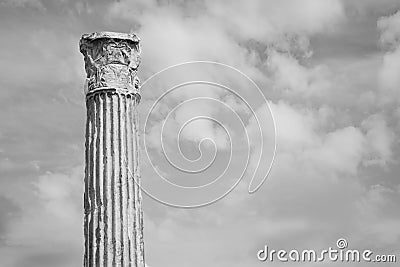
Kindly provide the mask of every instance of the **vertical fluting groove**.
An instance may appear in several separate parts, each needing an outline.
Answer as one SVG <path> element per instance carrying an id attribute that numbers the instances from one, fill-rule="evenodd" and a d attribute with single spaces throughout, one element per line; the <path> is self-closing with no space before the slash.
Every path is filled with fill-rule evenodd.
<path id="1" fill-rule="evenodd" d="M 121 124 L 120 132 L 121 148 L 121 162 L 120 160 L 122 183 L 122 217 L 123 233 L 122 231 L 123 239 L 123 244 L 124 266 L 129 266 L 130 258 L 129 250 L 128 227 L 128 222 L 127 217 L 128 213 L 127 204 L 128 198 L 128 194 L 127 185 L 128 187 L 127 178 L 127 171 L 126 167 L 127 155 L 126 128 L 127 121 L 126 112 L 126 102 L 127 100 L 125 95 L 123 95 L 120 100 L 120 114 L 121 114 L 120 118 Z"/>
<path id="2" fill-rule="evenodd" d="M 115 211 L 116 207 L 115 194 L 116 189 L 115 186 L 115 179 L 116 175 L 115 162 L 114 160 L 115 156 L 115 136 L 114 132 L 115 128 L 115 113 L 116 111 L 114 103 L 114 97 L 111 93 L 110 97 L 110 101 L 111 111 L 110 115 L 111 121 L 111 131 L 110 135 L 111 141 L 111 153 L 110 164 L 112 172 L 112 174 L 110 178 L 111 182 L 111 197 L 112 205 L 111 203 L 112 210 L 110 213 L 110 215 L 112 219 L 112 240 L 113 252 L 111 256 L 112 256 L 112 265 L 110 266 L 115 266 L 116 264 L 117 245 L 116 244 L 116 220 Z"/>
<path id="3" fill-rule="evenodd" d="M 105 99 L 106 103 L 105 110 L 106 108 L 105 125 L 105 136 L 106 142 L 105 146 L 106 150 L 106 163 L 105 167 L 106 173 L 106 196 L 107 202 L 106 206 L 107 234 L 107 266 L 113 266 L 114 260 L 114 254 L 113 215 L 113 171 L 112 164 L 113 166 L 112 157 L 112 146 L 113 148 L 112 139 L 112 105 L 111 101 L 112 101 L 111 95 L 105 93 Z"/>
<path id="4" fill-rule="evenodd" d="M 95 128 L 96 136 L 95 140 L 95 144 L 96 150 L 93 156 L 94 156 L 95 165 L 94 172 L 94 178 L 95 190 L 94 194 L 95 198 L 95 209 L 94 218 L 96 223 L 94 229 L 93 228 L 94 233 L 93 240 L 95 244 L 94 255 L 94 266 L 99 266 L 100 260 L 100 243 L 99 230 L 100 219 L 101 213 L 99 209 L 99 185 L 100 176 L 99 159 L 99 153 L 101 148 L 100 145 L 100 134 L 99 130 L 100 126 L 100 115 L 99 104 L 100 106 L 99 99 L 99 95 L 96 95 L 95 100 L 96 114 L 95 123 L 96 121 Z"/>
<path id="5" fill-rule="evenodd" d="M 95 116 L 93 106 L 93 101 L 90 105 L 90 110 L 91 114 L 90 119 L 90 132 L 91 134 L 89 144 L 89 166 L 88 188 L 89 186 L 88 195 L 89 206 L 88 215 L 88 261 L 89 267 L 92 262 L 92 249 L 91 251 L 92 245 L 92 228 L 93 222 L 92 218 L 93 210 L 92 202 L 93 184 L 93 177 L 92 168 L 93 164 L 92 160 L 93 146 L 93 134 L 94 136 L 93 127 L 93 119 Z"/>
<path id="6" fill-rule="evenodd" d="M 137 105 L 139 104 L 139 99 L 135 98 L 135 103 L 134 101 L 135 107 L 135 119 L 134 124 L 135 130 L 136 136 L 135 134 L 136 152 L 136 173 L 139 186 L 138 187 L 138 192 L 137 196 L 138 198 L 138 202 L 139 218 L 137 218 L 139 226 L 138 225 L 139 245 L 137 248 L 139 255 L 140 260 L 140 264 L 137 266 L 145 266 L 144 259 L 144 252 L 143 229 L 143 219 L 142 200 L 141 189 L 140 184 L 141 186 L 140 171 L 140 153 L 139 134 L 140 136 L 139 129 L 139 117 L 137 109 Z"/>
<path id="7" fill-rule="evenodd" d="M 118 266 L 123 266 L 123 235 L 122 237 L 123 230 L 122 219 L 123 221 L 122 204 L 122 180 L 121 165 L 122 153 L 121 148 L 122 150 L 122 145 L 120 137 L 121 123 L 121 105 L 120 98 L 121 100 L 121 96 L 118 92 L 116 100 L 117 109 L 118 111 L 116 115 L 118 120 L 116 137 L 118 140 L 118 157 L 116 157 L 116 158 L 118 165 L 118 172 L 119 172 L 117 177 L 118 193 L 117 191 L 118 199 L 117 205 L 118 207 L 118 224 L 119 230 L 118 232 L 119 242 L 118 246 L 119 250 L 119 259 L 117 265 Z"/>
<path id="8" fill-rule="evenodd" d="M 133 152 L 133 123 L 132 97 L 128 97 L 129 100 L 127 106 L 127 120 L 128 124 L 126 129 L 127 131 L 127 136 L 128 144 L 127 142 L 128 154 L 128 158 L 127 163 L 129 172 L 128 181 L 128 191 L 129 197 L 128 210 L 129 208 L 128 222 L 129 244 L 131 265 L 136 267 L 136 257 L 135 250 L 136 246 L 135 225 L 135 183 L 133 175 L 134 170 L 134 166 L 133 159 L 134 161 Z"/>
<path id="9" fill-rule="evenodd" d="M 98 142 L 98 114 L 97 99 L 97 94 L 94 99 L 93 108 L 94 108 L 93 131 L 93 148 L 91 156 L 93 164 L 92 165 L 92 196 L 91 200 L 92 212 L 92 226 L 91 230 L 92 234 L 91 238 L 92 246 L 92 256 L 91 265 L 95 265 L 96 263 L 98 251 L 97 237 L 98 219 L 97 194 L 97 182 L 98 177 L 97 172 L 97 165 L 98 163 L 96 159 L 97 154 Z"/>
<path id="10" fill-rule="evenodd" d="M 103 249 L 102 254 L 102 261 L 100 266 L 104 267 L 107 266 L 107 255 L 108 255 L 107 251 L 108 247 L 107 240 L 107 200 L 107 128 L 106 130 L 107 124 L 106 120 L 107 116 L 107 99 L 106 94 L 102 93 L 101 95 L 102 109 L 102 147 L 103 145 L 102 152 L 102 156 L 101 160 L 103 168 L 102 175 L 102 188 L 101 192 L 102 198 L 102 220 L 103 224 L 102 233 L 102 245 Z"/>
<path id="11" fill-rule="evenodd" d="M 132 147 L 133 153 L 133 157 L 132 159 L 133 163 L 133 167 L 132 171 L 134 182 L 134 225 L 135 245 L 134 243 L 135 251 L 135 260 L 136 258 L 135 266 L 140 266 L 140 255 L 137 249 L 139 244 L 138 231 L 138 210 L 139 206 L 138 202 L 139 182 L 137 179 L 137 174 L 136 149 L 137 149 L 135 140 L 133 140 Z M 132 104 L 132 112 L 131 110 L 132 118 L 132 129 L 134 137 L 133 139 L 135 139 L 137 135 L 136 128 L 134 123 L 136 110 L 135 101 L 137 99 L 133 99 Z"/>
<path id="12" fill-rule="evenodd" d="M 119 128 L 119 105 L 118 101 L 119 97 L 119 93 L 113 96 L 113 140 L 113 144 L 114 176 L 113 174 L 114 182 L 114 190 L 115 188 L 114 197 L 114 206 L 113 204 L 114 212 L 114 227 L 115 229 L 114 233 L 115 237 L 115 266 L 121 266 L 121 241 L 120 208 L 120 191 L 121 187 L 120 182 L 120 178 L 119 153 L 120 145 L 118 132 Z"/>
<path id="13" fill-rule="evenodd" d="M 135 248 L 139 248 L 140 239 L 139 241 L 138 231 L 139 221 L 138 222 L 139 215 L 138 217 L 139 213 L 138 206 L 139 208 L 138 195 L 139 190 L 140 192 L 139 182 L 137 178 L 137 158 L 136 151 L 137 149 L 135 140 L 133 140 L 133 154 L 134 152 L 133 159 L 134 166 L 133 169 L 133 173 L 135 181 L 135 199 L 134 197 L 135 203 L 135 221 L 134 225 L 135 229 Z M 135 101 L 133 101 L 132 104 L 132 124 L 134 135 L 134 139 L 137 135 L 135 124 L 135 120 L 136 108 Z M 135 249 L 136 259 L 136 266 L 140 266 L 140 256 L 139 252 Z"/>
<path id="14" fill-rule="evenodd" d="M 119 147 L 118 151 L 119 155 L 118 159 L 119 173 L 119 181 L 118 179 L 119 187 L 119 212 L 120 242 L 120 251 L 121 249 L 120 258 L 120 266 L 124 266 L 124 251 L 123 232 L 124 231 L 123 222 L 123 188 L 122 163 L 121 165 L 123 155 L 122 151 L 123 145 L 123 141 L 121 138 L 122 122 L 122 118 L 121 114 L 122 110 L 121 102 L 122 96 L 121 94 L 118 94 L 118 137 L 119 143 L 118 141 Z"/>
<path id="15" fill-rule="evenodd" d="M 108 141 L 107 143 L 108 132 L 107 125 L 108 127 L 107 118 L 107 111 L 108 113 L 107 104 L 107 95 L 104 93 L 101 94 L 102 102 L 102 112 L 103 116 L 102 119 L 102 130 L 103 156 L 101 159 L 103 166 L 103 178 L 102 185 L 103 185 L 101 193 L 102 195 L 102 204 L 103 210 L 102 214 L 103 218 L 103 262 L 101 266 L 107 266 L 108 236 L 107 232 L 108 230 L 108 207 L 107 194 L 108 190 L 107 183 L 108 176 L 107 169 L 107 159 Z"/>
<path id="16" fill-rule="evenodd" d="M 90 209 L 89 202 L 88 194 L 89 184 L 88 182 L 89 178 L 89 160 L 90 144 L 91 130 L 90 132 L 91 122 L 91 112 L 90 105 L 87 101 L 87 114 L 86 127 L 85 150 L 85 174 L 84 183 L 85 187 L 84 198 L 84 229 L 85 243 L 84 266 L 89 266 L 88 257 L 89 246 L 88 233 L 88 229 L 89 229 L 88 225 L 89 219 L 88 221 L 89 209 Z"/>
<path id="17" fill-rule="evenodd" d="M 119 190 L 119 212 L 120 242 L 120 266 L 124 266 L 124 220 L 123 197 L 123 190 L 124 186 L 123 181 L 122 165 L 123 151 L 123 145 L 124 147 L 123 141 L 121 137 L 122 131 L 122 96 L 121 94 L 117 94 L 118 98 L 117 97 L 118 107 L 118 137 L 117 137 L 119 141 L 118 144 L 119 145 L 118 150 L 119 158 L 118 156 L 119 174 L 118 178 Z"/>
<path id="18" fill-rule="evenodd" d="M 104 266 L 104 228 L 105 224 L 104 219 L 104 194 L 103 196 L 104 188 L 104 165 L 103 161 L 104 155 L 104 136 L 103 138 L 104 132 L 104 105 L 103 94 L 99 94 L 98 100 L 99 102 L 98 113 L 99 111 L 98 126 L 99 124 L 98 131 L 98 141 L 99 145 L 98 150 L 98 155 L 97 159 L 98 163 L 98 184 L 99 186 L 97 190 L 98 198 L 99 216 L 98 214 L 99 220 L 99 229 L 97 238 L 98 242 L 99 251 L 98 256 L 98 266 Z"/>
<path id="19" fill-rule="evenodd" d="M 93 259 L 93 253 L 92 249 L 93 245 L 92 239 L 93 239 L 93 201 L 92 203 L 93 197 L 94 188 L 93 183 L 93 161 L 92 156 L 94 148 L 94 142 L 93 138 L 95 133 L 94 132 L 94 125 L 95 111 L 93 103 L 93 101 L 90 106 L 91 112 L 91 121 L 90 127 L 91 135 L 90 139 L 89 158 L 89 175 L 88 180 L 89 186 L 88 196 L 89 200 L 88 223 L 88 258 L 89 266 L 92 265 Z"/>
<path id="20" fill-rule="evenodd" d="M 98 233 L 99 215 L 98 204 L 98 161 L 99 139 L 99 135 L 98 131 L 99 125 L 98 100 L 98 94 L 94 98 L 94 107 L 95 111 L 94 126 L 94 150 L 92 155 L 94 164 L 93 165 L 93 190 L 94 188 L 93 197 L 93 204 L 94 208 L 93 215 L 93 240 L 92 238 L 93 246 L 93 257 L 92 266 L 98 266 L 98 256 L 99 252 L 98 239 L 97 237 Z"/>
<path id="21" fill-rule="evenodd" d="M 141 245 L 141 236 L 140 231 L 141 233 L 140 214 L 140 185 L 138 165 L 138 145 L 137 141 L 138 135 L 138 131 L 136 123 L 137 115 L 137 99 L 135 98 L 133 102 L 133 113 L 132 111 L 133 117 L 134 139 L 134 145 L 133 149 L 134 153 L 134 172 L 133 174 L 135 178 L 135 233 L 136 245 L 135 243 L 136 258 L 137 262 L 136 263 L 137 266 L 143 266 L 142 261 L 142 257 L 140 249 Z"/>

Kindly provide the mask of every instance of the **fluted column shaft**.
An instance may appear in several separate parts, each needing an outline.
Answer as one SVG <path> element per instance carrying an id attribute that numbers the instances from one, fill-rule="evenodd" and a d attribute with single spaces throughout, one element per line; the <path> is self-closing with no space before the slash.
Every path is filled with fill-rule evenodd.
<path id="1" fill-rule="evenodd" d="M 141 195 L 139 185 L 135 181 L 139 181 L 139 177 L 132 177 L 132 174 L 138 176 L 140 172 L 139 165 L 138 144 L 137 113 L 136 108 L 139 101 L 134 94 L 126 93 L 120 93 L 112 89 L 100 91 L 87 96 L 86 157 L 85 193 L 84 197 L 85 215 L 85 266 L 144 266 L 142 223 Z"/>

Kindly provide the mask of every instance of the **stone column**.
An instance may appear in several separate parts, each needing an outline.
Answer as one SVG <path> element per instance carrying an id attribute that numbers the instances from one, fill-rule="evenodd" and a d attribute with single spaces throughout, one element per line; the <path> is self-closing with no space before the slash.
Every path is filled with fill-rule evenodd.
<path id="1" fill-rule="evenodd" d="M 85 243 L 84 266 L 125 266 L 144 267 L 143 221 L 141 193 L 139 186 L 135 181 L 140 181 L 138 129 L 138 120 L 137 107 L 140 101 L 139 86 L 139 81 L 136 75 L 140 59 L 139 38 L 133 34 L 106 32 L 84 34 L 80 41 L 80 50 L 84 57 L 87 76 L 86 103 L 87 108 L 85 174 L 84 213 L 84 229 Z"/>

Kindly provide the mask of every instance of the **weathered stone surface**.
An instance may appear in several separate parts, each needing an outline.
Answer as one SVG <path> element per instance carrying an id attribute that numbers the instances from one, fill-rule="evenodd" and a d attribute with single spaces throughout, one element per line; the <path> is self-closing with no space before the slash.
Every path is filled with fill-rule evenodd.
<path id="1" fill-rule="evenodd" d="M 86 155 L 84 207 L 85 211 L 84 224 L 85 245 L 84 266 L 121 266 L 144 267 L 143 217 L 141 192 L 139 184 L 140 180 L 138 129 L 138 118 L 137 107 L 139 103 L 140 97 L 137 91 L 132 89 L 132 81 L 129 77 L 136 78 L 137 62 L 132 64 L 135 53 L 132 49 L 138 49 L 138 38 L 134 35 L 111 33 L 107 32 L 84 35 L 81 40 L 81 50 L 85 56 L 86 69 L 88 76 L 93 79 L 86 96 L 87 115 L 86 136 Z M 107 74 L 113 67 L 118 75 Z M 126 56 L 127 46 L 131 47 L 130 55 Z M 95 65 L 90 58 L 96 58 Z M 125 72 L 125 67 L 129 68 L 129 73 Z M 95 71 L 100 71 L 101 77 Z"/>
<path id="2" fill-rule="evenodd" d="M 80 50 L 85 59 L 85 67 L 87 74 L 89 92 L 99 88 L 108 87 L 131 92 L 138 93 L 139 89 L 139 81 L 136 75 L 140 60 L 140 50 L 139 39 L 135 34 L 131 34 L 108 32 L 95 32 L 97 33 L 84 34 L 80 41 Z"/>

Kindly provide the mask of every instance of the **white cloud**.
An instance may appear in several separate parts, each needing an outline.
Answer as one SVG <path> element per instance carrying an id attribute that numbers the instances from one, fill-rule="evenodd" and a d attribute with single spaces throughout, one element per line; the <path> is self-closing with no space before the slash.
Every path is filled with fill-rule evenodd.
<path id="1" fill-rule="evenodd" d="M 396 208 L 396 203 L 400 200 L 400 196 L 399 192 L 392 188 L 379 184 L 369 186 L 363 193 L 361 197 L 355 202 L 355 205 L 360 227 L 360 230 L 372 240 L 375 242 L 368 242 L 373 246 L 386 246 L 391 245 L 395 248 L 400 234 L 399 228 L 395 225 L 398 225 L 400 220 L 398 213 L 394 212 Z"/>
<path id="2" fill-rule="evenodd" d="M 328 80 L 329 71 L 327 67 L 322 65 L 311 67 L 302 66 L 297 59 L 289 55 L 272 52 L 269 56 L 267 63 L 268 70 L 271 72 L 274 78 L 274 84 L 277 90 L 280 90 L 290 95 L 305 96 L 305 97 L 312 96 L 321 96 L 329 89 L 331 89 L 331 85 L 329 79 Z"/>
<path id="3" fill-rule="evenodd" d="M 382 89 L 386 93 L 392 96 L 397 97 L 399 94 L 400 82 L 400 78 L 398 74 L 400 73 L 400 47 L 391 52 L 387 52 L 383 57 L 383 61 L 381 70 L 379 72 L 380 85 Z M 386 98 L 388 95 L 384 95 Z"/>
<path id="4" fill-rule="evenodd" d="M 310 160 L 314 167 L 329 176 L 336 173 L 356 175 L 358 167 L 363 157 L 364 151 L 364 144 L 365 140 L 363 134 L 358 128 L 352 127 L 345 127 L 347 128 L 338 129 L 332 132 L 327 133 L 323 138 L 322 143 L 315 148 L 312 148 L 304 153 L 307 161 Z"/>
<path id="5" fill-rule="evenodd" d="M 393 149 L 395 138 L 395 134 L 392 129 L 388 126 L 386 121 L 383 116 L 378 114 L 379 115 L 373 115 L 369 117 L 362 122 L 362 126 L 366 132 L 366 138 L 367 144 L 370 150 L 370 155 L 371 159 L 366 160 L 364 164 L 372 164 L 377 163 L 383 165 L 387 163 L 392 161 Z"/>
<path id="6" fill-rule="evenodd" d="M 73 169 L 70 174 L 56 173 L 48 173 L 39 177 L 33 185 L 34 192 L 31 192 L 32 196 L 23 196 L 21 202 L 31 199 L 30 203 L 26 203 L 21 215 L 10 226 L 7 235 L 7 243 L 10 247 L 10 252 L 19 251 L 19 256 L 13 259 L 13 266 L 19 266 L 18 262 L 32 257 L 30 265 L 35 266 L 49 262 L 44 266 L 48 266 L 64 261 L 67 266 L 75 265 L 81 263 L 81 253 L 80 249 L 83 241 L 83 234 L 82 223 L 83 215 L 82 210 L 83 182 L 83 168 L 80 166 Z M 46 261 L 46 257 L 55 257 L 53 263 Z M 34 257 L 35 254 L 39 256 Z"/>
<path id="7" fill-rule="evenodd" d="M 37 9 L 41 11 L 45 11 L 46 9 L 45 7 L 40 0 L 5 0 L 0 3 L 0 6 L 3 5 L 14 7 L 32 7 Z"/>
<path id="8" fill-rule="evenodd" d="M 233 4 L 228 1 L 208 1 L 208 6 L 211 13 L 225 22 L 230 22 L 224 24 L 231 34 L 242 39 L 254 39 L 260 41 L 273 41 L 285 34 L 302 34 L 309 35 L 331 29 L 343 18 L 343 8 L 341 2 L 335 0 L 322 2 L 317 0 L 311 0 L 301 1 L 297 0 L 293 1 L 283 0 L 285 1 L 258 1 L 236 2 Z M 259 25 L 262 27 L 254 27 L 254 25 Z"/>
<path id="9" fill-rule="evenodd" d="M 380 39 L 382 43 L 389 51 L 386 52 L 383 57 L 382 67 L 379 71 L 379 78 L 380 86 L 384 93 L 387 93 L 383 97 L 384 100 L 392 101 L 391 96 L 396 98 L 399 96 L 400 80 L 399 76 L 400 70 L 400 12 L 398 12 L 391 16 L 381 17 L 378 21 L 377 25 L 381 33 Z M 389 94 L 390 96 L 386 95 Z"/>
<path id="10" fill-rule="evenodd" d="M 378 20 L 377 24 L 378 30 L 380 30 L 381 34 L 380 36 L 380 40 L 383 45 L 395 50 L 400 43 L 400 12 L 396 12 L 396 13 L 390 16 L 382 17 Z"/>
<path id="11" fill-rule="evenodd" d="M 277 140 L 280 151 L 287 152 L 301 151 L 303 149 L 314 145 L 319 142 L 319 138 L 316 132 L 315 133 L 316 120 L 313 114 L 307 109 L 296 108 L 282 101 L 281 101 L 276 104 L 271 104 L 271 108 L 275 119 L 277 130 Z"/>
<path id="12" fill-rule="evenodd" d="M 83 186 L 83 174 L 84 176 L 83 168 L 80 167 L 73 170 L 72 174 L 50 173 L 50 172 L 40 177 L 34 185 L 37 190 L 36 194 L 43 201 L 48 212 L 66 221 L 72 219 L 73 221 L 80 220 L 81 215 L 80 210 L 80 202 L 76 199 L 81 197 Z"/>
<path id="13" fill-rule="evenodd" d="M 333 119 L 334 111 L 327 107 L 322 107 L 318 110 L 301 107 L 297 107 L 281 101 L 276 104 L 272 103 L 270 105 L 275 118 L 277 130 L 277 138 L 278 154 L 282 153 L 292 155 L 300 164 L 329 175 L 343 174 L 352 175 L 357 175 L 360 163 L 369 164 L 377 163 L 384 164 L 391 161 L 393 144 L 395 135 L 393 131 L 389 128 L 384 118 L 380 115 L 374 115 L 369 117 L 363 121 L 360 127 L 349 126 L 341 128 L 334 128 L 330 130 L 329 124 Z M 247 129 L 251 135 L 256 135 L 258 131 L 256 121 L 252 119 L 247 127 Z M 271 129 L 263 127 L 262 129 L 265 141 L 271 140 Z M 258 142 L 252 146 L 260 146 L 260 140 L 254 139 Z"/>

